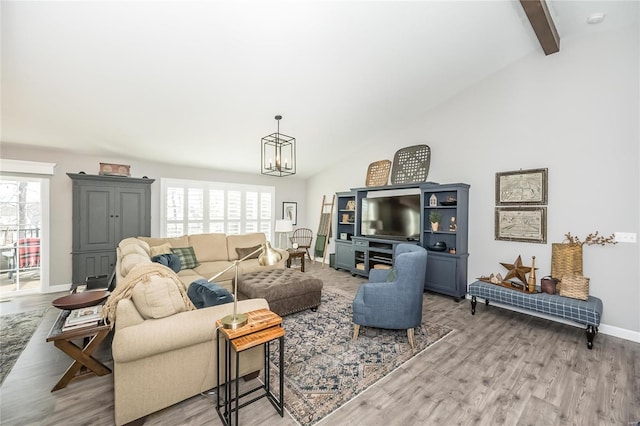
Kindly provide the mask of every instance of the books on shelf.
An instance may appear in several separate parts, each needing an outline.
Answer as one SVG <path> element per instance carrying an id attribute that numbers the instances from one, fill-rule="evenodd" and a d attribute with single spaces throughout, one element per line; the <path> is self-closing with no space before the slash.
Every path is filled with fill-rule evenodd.
<path id="1" fill-rule="evenodd" d="M 64 331 L 96 325 L 101 319 L 102 311 L 102 305 L 93 306 L 72 310 L 66 319 L 62 329 Z"/>

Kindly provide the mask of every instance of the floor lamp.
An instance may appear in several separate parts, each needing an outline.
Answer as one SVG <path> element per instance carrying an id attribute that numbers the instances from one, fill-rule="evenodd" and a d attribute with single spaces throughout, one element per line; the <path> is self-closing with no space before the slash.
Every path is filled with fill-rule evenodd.
<path id="1" fill-rule="evenodd" d="M 263 252 L 258 256 L 258 261 L 261 266 L 272 266 L 281 261 L 282 256 L 279 252 L 272 248 L 271 244 L 267 241 L 254 251 L 240 259 L 233 261 L 232 265 L 231 265 L 208 280 L 210 283 L 231 269 L 235 267 L 234 290 L 234 299 L 233 314 L 225 316 L 221 320 L 223 327 L 229 329 L 237 329 L 248 323 L 248 315 L 244 313 L 237 313 L 237 306 L 238 270 L 240 263 L 241 263 L 259 252 Z"/>
<path id="2" fill-rule="evenodd" d="M 275 233 L 278 234 L 278 244 L 279 248 L 285 249 L 289 246 L 287 242 L 283 248 L 281 239 L 283 233 L 287 234 L 293 231 L 293 225 L 291 220 L 281 220 L 276 220 L 275 225 Z"/>

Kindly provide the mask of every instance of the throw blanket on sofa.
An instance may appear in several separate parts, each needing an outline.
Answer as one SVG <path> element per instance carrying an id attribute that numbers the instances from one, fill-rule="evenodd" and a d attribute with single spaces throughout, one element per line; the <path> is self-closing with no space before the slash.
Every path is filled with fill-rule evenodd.
<path id="1" fill-rule="evenodd" d="M 182 299 L 184 301 L 186 310 L 194 310 L 196 309 L 188 297 L 187 292 L 183 284 L 173 270 L 158 263 L 146 263 L 135 266 L 124 279 L 123 282 L 118 284 L 107 300 L 102 310 L 102 317 L 112 328 L 115 322 L 116 308 L 119 301 L 123 299 L 131 299 L 133 291 L 136 285 L 150 280 L 150 276 L 159 276 L 166 279 L 174 284 L 179 292 Z"/>

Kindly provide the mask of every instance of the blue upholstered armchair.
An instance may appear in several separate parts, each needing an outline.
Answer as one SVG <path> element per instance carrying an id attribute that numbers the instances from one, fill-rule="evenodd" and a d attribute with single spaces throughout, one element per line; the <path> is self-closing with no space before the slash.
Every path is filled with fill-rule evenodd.
<path id="1" fill-rule="evenodd" d="M 411 244 L 397 244 L 394 257 L 393 280 L 388 282 L 390 270 L 370 269 L 369 282 L 361 285 L 358 290 L 353 303 L 354 340 L 357 339 L 360 326 L 364 326 L 388 329 L 407 329 L 407 334 L 410 345 L 415 347 L 414 334 L 414 328 L 419 326 L 422 321 L 422 308 L 427 259 L 427 251 L 422 247 Z"/>

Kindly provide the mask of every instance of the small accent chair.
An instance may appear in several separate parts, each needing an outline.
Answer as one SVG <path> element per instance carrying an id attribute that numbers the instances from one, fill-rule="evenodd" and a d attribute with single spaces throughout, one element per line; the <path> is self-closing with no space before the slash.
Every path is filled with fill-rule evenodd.
<path id="1" fill-rule="evenodd" d="M 300 249 L 305 249 L 307 253 L 309 260 L 313 262 L 313 260 L 310 254 L 309 249 L 311 245 L 313 238 L 313 233 L 311 229 L 305 228 L 299 228 L 295 230 L 290 238 L 291 243 L 297 243 Z"/>
<path id="2" fill-rule="evenodd" d="M 414 328 L 420 326 L 422 319 L 422 310 L 424 286 L 427 262 L 427 252 L 424 248 L 417 245 L 401 243 L 396 246 L 394 258 L 394 266 L 393 270 L 371 269 L 369 273 L 370 282 L 362 284 L 359 288 L 353 302 L 353 319 L 354 327 L 353 340 L 357 339 L 360 326 L 364 326 L 387 329 L 407 329 L 407 335 L 411 347 L 415 348 Z"/>

